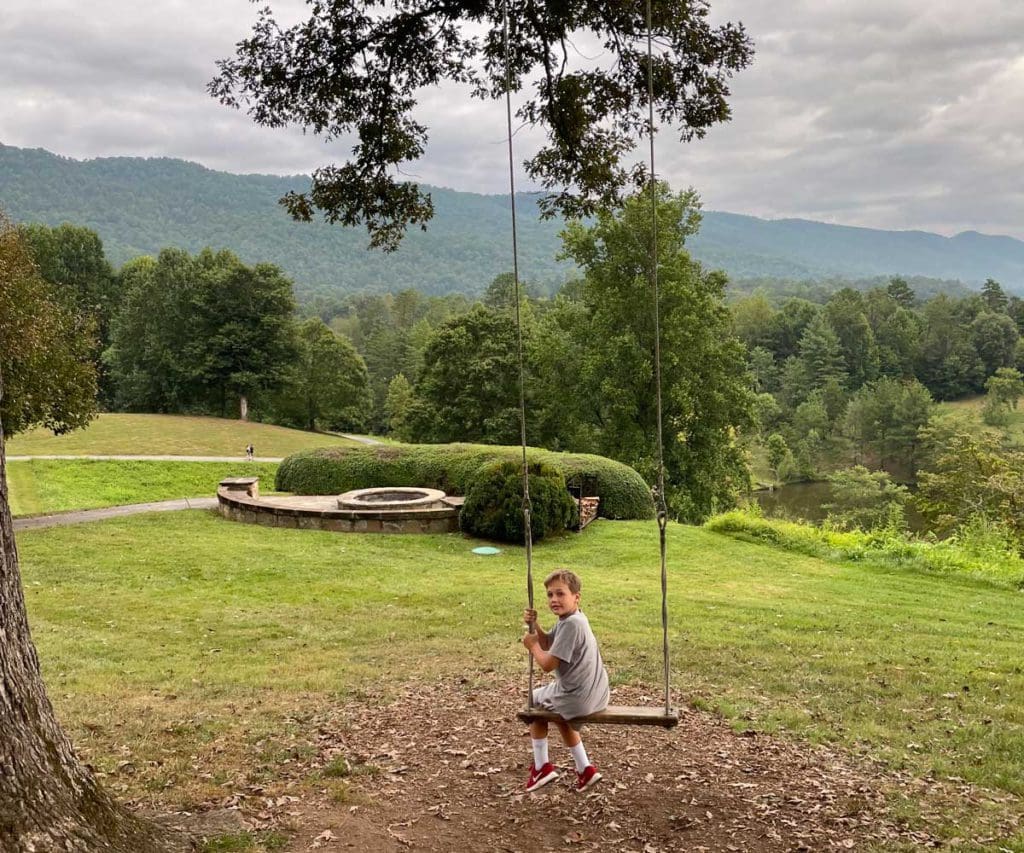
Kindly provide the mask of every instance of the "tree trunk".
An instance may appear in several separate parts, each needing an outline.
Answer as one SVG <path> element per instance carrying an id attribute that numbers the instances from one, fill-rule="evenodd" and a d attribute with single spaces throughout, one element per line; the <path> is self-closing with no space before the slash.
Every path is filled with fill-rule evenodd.
<path id="1" fill-rule="evenodd" d="M 121 808 L 100 788 L 88 768 L 80 762 L 56 720 L 44 688 L 27 621 L 7 491 L 3 430 L 0 424 L 0 849 L 6 853 L 46 853 L 63 850 L 67 853 L 146 853 L 186 849 L 183 840 L 140 820 Z"/>
<path id="2" fill-rule="evenodd" d="M 239 407 L 240 413 L 240 420 L 244 421 L 248 421 L 248 401 L 246 395 L 240 395 L 240 403 Z"/>

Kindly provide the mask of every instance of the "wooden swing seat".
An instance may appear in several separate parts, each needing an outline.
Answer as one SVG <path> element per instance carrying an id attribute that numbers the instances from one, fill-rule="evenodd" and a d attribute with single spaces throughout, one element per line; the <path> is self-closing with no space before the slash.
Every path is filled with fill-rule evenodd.
<path id="1" fill-rule="evenodd" d="M 636 725 L 659 726 L 668 729 L 677 726 L 679 722 L 678 712 L 672 708 L 667 714 L 663 707 L 638 706 L 620 706 L 610 705 L 605 710 L 586 716 L 576 718 L 570 722 L 600 725 Z M 534 707 L 518 712 L 517 717 L 527 723 L 540 720 L 551 722 L 557 722 L 563 720 L 556 712 Z"/>

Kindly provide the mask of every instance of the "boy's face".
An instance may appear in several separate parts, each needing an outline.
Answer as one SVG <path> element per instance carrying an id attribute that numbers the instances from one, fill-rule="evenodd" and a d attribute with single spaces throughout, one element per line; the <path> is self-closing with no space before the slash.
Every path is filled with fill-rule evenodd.
<path id="1" fill-rule="evenodd" d="M 561 619 L 577 611 L 580 599 L 580 594 L 571 592 L 567 585 L 561 581 L 554 581 L 546 589 L 547 599 L 550 610 Z"/>

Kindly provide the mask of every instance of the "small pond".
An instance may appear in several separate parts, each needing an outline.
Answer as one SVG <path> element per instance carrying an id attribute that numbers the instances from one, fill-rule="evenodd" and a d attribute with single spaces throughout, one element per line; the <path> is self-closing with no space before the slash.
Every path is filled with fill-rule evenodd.
<path id="1" fill-rule="evenodd" d="M 832 502 L 831 488 L 828 482 L 789 483 L 772 491 L 762 490 L 752 493 L 752 498 L 760 505 L 766 516 L 821 523 L 827 515 L 826 505 Z M 909 501 L 905 509 L 909 529 L 915 533 L 923 533 L 928 531 L 927 522 Z"/>

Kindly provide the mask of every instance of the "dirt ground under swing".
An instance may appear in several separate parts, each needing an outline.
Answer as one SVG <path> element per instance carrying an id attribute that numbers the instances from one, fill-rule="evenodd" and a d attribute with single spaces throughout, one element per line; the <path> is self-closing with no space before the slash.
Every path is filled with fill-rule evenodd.
<path id="1" fill-rule="evenodd" d="M 313 758 L 284 764 L 274 797 L 257 787 L 210 806 L 211 813 L 231 809 L 237 826 L 250 830 L 278 830 L 292 838 L 285 850 L 441 851 L 522 851 L 606 850 L 663 853 L 670 851 L 777 851 L 866 849 L 877 845 L 922 848 L 941 846 L 929 832 L 910 830 L 891 814 L 892 794 L 931 802 L 937 819 L 946 803 L 985 799 L 967 785 L 911 778 L 827 748 L 800 744 L 753 732 L 737 732 L 713 714 L 684 708 L 678 729 L 590 726 L 584 733 L 589 754 L 605 778 L 585 794 L 575 792 L 572 759 L 552 729 L 551 752 L 562 776 L 533 795 L 522 792 L 531 756 L 527 728 L 513 718 L 523 696 L 523 686 L 493 677 L 482 681 L 409 685 L 396 700 L 372 696 L 313 716 L 308 736 Z M 635 689 L 617 688 L 612 697 L 617 704 L 658 703 Z M 342 768 L 342 796 L 336 779 L 309 787 L 328 768 Z"/>

